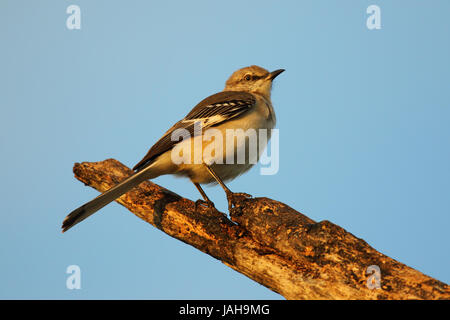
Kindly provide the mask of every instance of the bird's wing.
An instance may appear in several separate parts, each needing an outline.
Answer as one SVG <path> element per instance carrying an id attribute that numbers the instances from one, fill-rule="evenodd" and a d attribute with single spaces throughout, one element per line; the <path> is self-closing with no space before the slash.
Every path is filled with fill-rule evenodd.
<path id="1" fill-rule="evenodd" d="M 200 102 L 187 114 L 185 118 L 178 122 L 167 131 L 161 139 L 154 144 L 146 155 L 133 169 L 139 171 L 148 165 L 161 154 L 173 148 L 179 141 L 172 141 L 171 137 L 173 132 L 177 129 L 186 129 L 192 138 L 196 133 L 194 129 L 195 124 L 200 122 L 202 130 L 214 126 L 241 115 L 250 109 L 255 105 L 256 101 L 255 97 L 251 94 L 246 92 L 230 91 L 223 91 L 210 96 Z"/>

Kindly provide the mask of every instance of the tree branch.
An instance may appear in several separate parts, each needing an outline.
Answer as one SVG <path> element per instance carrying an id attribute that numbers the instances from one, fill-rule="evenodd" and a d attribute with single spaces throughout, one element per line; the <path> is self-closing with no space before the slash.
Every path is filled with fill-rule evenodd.
<path id="1" fill-rule="evenodd" d="M 421 273 L 375 250 L 363 240 L 356 237 L 342 228 L 328 221 L 316 222 L 286 205 L 277 201 L 266 198 L 255 198 L 246 200 L 231 213 L 231 221 L 223 213 L 198 206 L 197 211 L 193 202 L 151 182 L 148 180 L 116 200 L 137 216 L 169 235 L 184 242 L 221 261 L 228 266 L 283 296 L 287 299 L 450 299 L 450 294 L 448 285 Z M 131 170 L 116 160 L 110 159 L 100 162 L 74 164 L 74 177 L 102 193 L 132 174 Z M 372 265 L 379 266 L 381 274 L 381 289 L 369 289 L 366 282 L 375 278 L 373 274 L 366 274 L 367 268 Z"/>

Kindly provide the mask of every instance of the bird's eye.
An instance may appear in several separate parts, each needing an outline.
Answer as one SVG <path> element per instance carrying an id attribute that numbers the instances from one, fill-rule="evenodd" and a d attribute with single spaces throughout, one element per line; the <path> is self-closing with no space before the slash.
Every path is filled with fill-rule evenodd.
<path id="1" fill-rule="evenodd" d="M 250 76 L 249 74 L 244 77 L 244 78 L 246 81 L 250 81 L 251 79 L 251 74 Z"/>

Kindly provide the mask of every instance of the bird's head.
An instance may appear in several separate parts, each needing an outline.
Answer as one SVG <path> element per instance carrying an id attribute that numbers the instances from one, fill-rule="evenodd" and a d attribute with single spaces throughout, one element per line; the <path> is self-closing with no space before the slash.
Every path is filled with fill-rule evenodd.
<path id="1" fill-rule="evenodd" d="M 246 67 L 238 70 L 233 73 L 226 82 L 225 91 L 242 91 L 254 93 L 258 93 L 266 97 L 270 98 L 270 94 L 272 86 L 272 81 L 280 74 L 285 70 L 283 69 L 279 69 L 272 72 L 258 66 L 253 65 L 253 66 Z"/>

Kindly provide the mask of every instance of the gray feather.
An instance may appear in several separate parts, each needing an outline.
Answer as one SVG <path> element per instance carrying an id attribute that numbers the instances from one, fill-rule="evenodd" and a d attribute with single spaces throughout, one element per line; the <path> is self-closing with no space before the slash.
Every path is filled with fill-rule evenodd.
<path id="1" fill-rule="evenodd" d="M 188 113 L 184 119 L 178 122 L 167 131 L 162 138 L 153 145 L 146 155 L 133 169 L 139 171 L 151 164 L 157 157 L 167 151 L 172 149 L 178 142 L 171 139 L 172 132 L 177 129 L 186 129 L 192 138 L 194 135 L 194 124 L 198 121 L 202 123 L 202 130 L 218 125 L 223 122 L 237 117 L 250 110 L 256 101 L 255 97 L 250 93 L 237 91 L 223 91 L 210 96 L 200 102 Z"/>
<path id="2" fill-rule="evenodd" d="M 110 189 L 103 193 L 97 197 L 71 212 L 64 220 L 62 226 L 62 231 L 65 232 L 74 226 L 90 216 L 105 206 L 144 181 L 150 178 L 149 172 L 150 166 L 147 169 L 134 174 Z"/>

